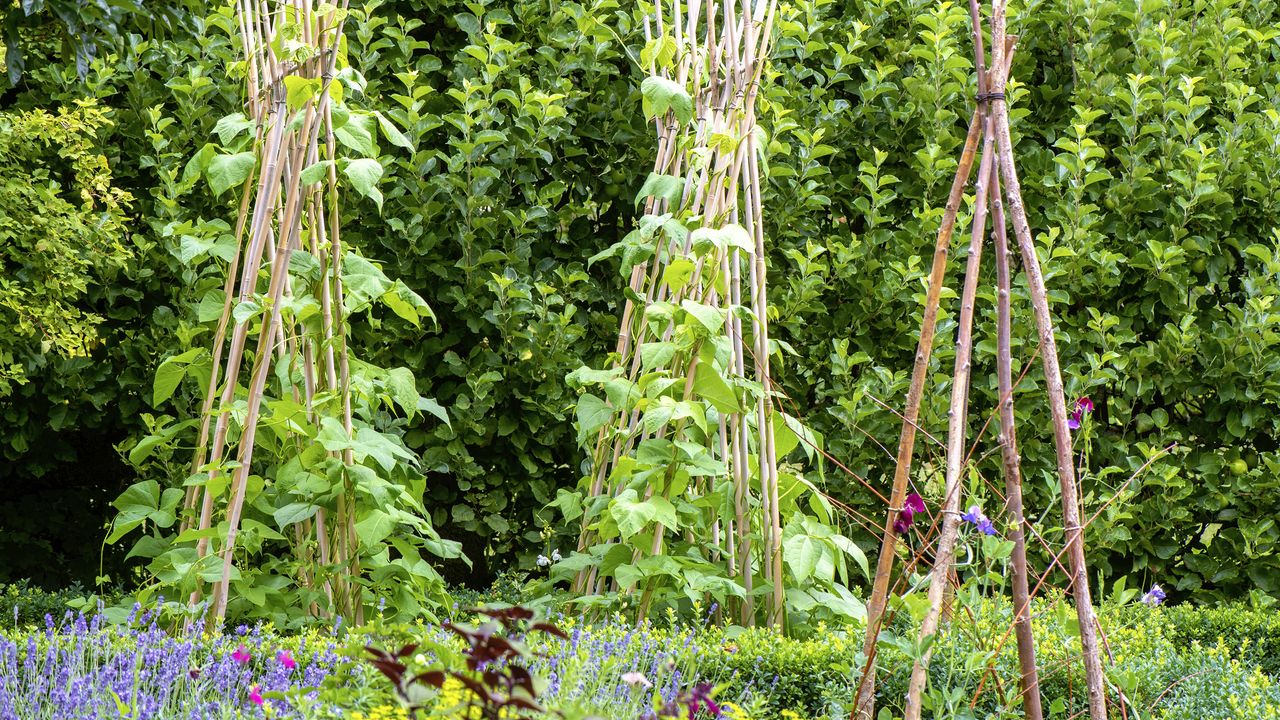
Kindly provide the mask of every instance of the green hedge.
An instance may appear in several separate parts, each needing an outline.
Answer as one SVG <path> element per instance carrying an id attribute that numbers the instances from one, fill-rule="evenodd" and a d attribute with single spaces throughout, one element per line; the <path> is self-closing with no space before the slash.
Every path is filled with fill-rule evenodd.
<path id="1" fill-rule="evenodd" d="M 1086 515 L 1120 493 L 1088 532 L 1090 555 L 1104 574 L 1164 583 L 1174 597 L 1204 601 L 1280 592 L 1280 350 L 1280 241 L 1280 90 L 1273 71 L 1280 54 L 1280 13 L 1275 2 L 1155 0 L 1136 13 L 1130 3 L 1027 0 L 1012 4 L 1011 28 L 1021 36 L 1011 93 L 1021 183 L 1046 269 L 1069 394 L 1092 397 L 1098 409 L 1080 435 Z M 462 8 L 433 0 L 388 0 L 349 22 L 351 58 L 367 77 L 367 92 L 408 134 L 418 151 L 389 160 L 383 213 L 367 202 L 350 208 L 344 235 L 427 298 L 440 316 L 440 331 L 425 338 L 395 317 L 359 317 L 359 352 L 374 362 L 410 365 L 422 391 L 448 407 L 453 427 L 404 426 L 407 442 L 428 459 L 435 527 L 464 543 L 478 569 L 454 574 L 483 584 L 501 566 L 531 567 L 536 554 L 574 543 L 572 530 L 544 533 L 534 513 L 581 472 L 564 373 L 609 351 L 622 296 L 615 268 L 584 261 L 632 227 L 632 197 L 653 156 L 652 134 L 641 118 L 634 55 L 641 37 L 634 18 L 609 1 L 548 3 L 502 0 Z M 886 484 L 899 423 L 877 400 L 896 405 L 905 396 L 931 248 L 973 95 L 965 9 L 919 0 L 805 0 L 782 5 L 777 56 L 760 100 L 769 153 L 768 211 L 776 337 L 794 350 L 775 365 L 792 410 L 824 434 L 834 457 L 876 485 Z M 3 98 L 13 108 L 62 105 L 89 94 L 113 110 L 114 127 L 101 140 L 118 186 L 135 196 L 137 262 L 110 286 L 91 286 L 85 303 L 105 319 L 93 362 L 33 364 L 3 407 L 5 475 L 12 486 L 39 487 L 92 459 L 91 487 L 124 484 L 133 473 L 182 479 L 184 457 L 157 457 L 135 472 L 99 450 L 143 433 L 157 415 L 189 416 L 199 405 L 194 380 L 161 409 L 148 406 L 151 370 L 181 343 L 203 343 L 209 329 L 196 316 L 198 275 L 182 261 L 181 237 L 199 221 L 232 216 L 231 201 L 182 184 L 182 170 L 221 116 L 239 107 L 239 86 L 219 74 L 236 50 L 203 4 L 165 1 L 173 29 L 153 42 L 125 33 L 114 53 L 101 52 L 82 82 L 70 63 L 36 62 L 39 47 L 28 47 L 27 78 Z M 1047 415 L 1037 367 L 1030 370 L 1017 398 L 1029 502 L 1047 539 L 1057 540 Z M 923 422 L 931 431 L 943 428 L 955 317 L 949 302 L 942 316 Z M 992 313 L 978 316 L 973 437 L 993 407 Z M 7 557 L 49 557 L 57 533 L 99 525 L 102 502 L 98 498 L 51 520 L 48 535 L 3 551 Z M 829 469 L 825 489 L 875 518 L 884 510 L 856 480 Z M 1017 364 L 1031 362 L 1034 339 L 1023 285 L 1015 288 Z M 89 583 L 98 549 L 81 542 L 84 561 L 63 571 Z M 915 478 L 927 499 L 939 495 L 935 461 Z M 998 454 L 979 454 L 978 477 L 996 479 Z M 952 299 L 965 253 L 956 248 L 946 298 Z M 1126 484 L 1157 448 L 1178 445 Z M 937 460 L 938 450 L 925 441 L 922 460 Z"/>
<path id="2" fill-rule="evenodd" d="M 1201 717 L 1269 717 L 1264 713 L 1240 709 L 1232 716 L 1232 697 L 1243 708 L 1266 699 L 1265 708 L 1280 709 L 1280 626 L 1273 611 L 1237 608 L 1198 608 L 1188 605 L 1156 609 L 1141 606 L 1103 611 L 1111 657 L 1109 676 L 1139 709 L 1157 708 L 1154 716 L 1192 720 Z M 723 640 L 721 653 L 705 655 L 698 660 L 699 671 L 728 684 L 730 694 L 748 686 L 761 692 L 774 716 L 788 709 L 814 718 L 831 716 L 848 708 L 860 670 L 851 668 L 861 647 L 861 633 L 819 629 L 805 640 L 782 637 L 766 630 L 748 630 Z M 973 625 L 961 619 L 936 644 L 930 670 L 930 688 L 952 691 L 966 707 L 983 683 L 977 718 L 1001 708 L 1000 694 L 992 677 L 982 682 L 984 662 L 972 663 L 975 647 L 993 647 L 1009 624 L 1007 614 L 988 607 Z M 1086 710 L 1077 638 L 1070 631 L 1075 613 L 1065 603 L 1037 616 L 1035 626 L 1044 707 L 1058 717 Z M 909 659 L 891 647 L 882 646 L 876 704 L 900 714 L 911 669 Z M 996 679 L 1016 697 L 1018 666 L 1015 644 L 1011 634 L 996 659 Z M 1186 682 L 1204 675 L 1211 676 L 1189 686 Z"/>

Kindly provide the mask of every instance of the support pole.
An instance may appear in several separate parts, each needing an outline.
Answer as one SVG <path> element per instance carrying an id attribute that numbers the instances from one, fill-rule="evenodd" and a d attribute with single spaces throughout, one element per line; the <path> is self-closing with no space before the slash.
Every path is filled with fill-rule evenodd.
<path id="1" fill-rule="evenodd" d="M 1024 208 L 1013 153 L 1007 104 L 1002 97 L 993 101 L 993 111 L 999 147 L 1000 174 L 1005 187 L 1006 203 L 1020 249 L 1027 278 L 1038 332 L 1047 393 L 1052 417 L 1058 471 L 1061 487 L 1064 529 L 1083 654 L 1090 715 L 1091 720 L 1107 720 L 1107 708 L 1104 681 L 1083 543 L 1083 530 L 1077 505 L 1077 488 L 1064 391 L 1045 283 Z M 1000 68 L 992 84 L 1002 88 L 1006 83 L 1009 68 L 1002 63 L 1006 31 L 1005 0 L 995 0 L 993 11 L 993 66 Z"/>

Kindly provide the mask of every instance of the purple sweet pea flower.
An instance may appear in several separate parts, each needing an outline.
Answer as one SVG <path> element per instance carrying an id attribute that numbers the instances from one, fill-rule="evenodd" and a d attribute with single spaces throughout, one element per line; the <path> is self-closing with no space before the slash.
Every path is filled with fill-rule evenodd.
<path id="1" fill-rule="evenodd" d="M 1167 596 L 1164 590 L 1157 584 L 1153 584 L 1152 588 L 1139 600 L 1144 604 L 1154 607 L 1162 604 Z"/>
<path id="2" fill-rule="evenodd" d="M 1081 397 L 1076 402 L 1075 407 L 1068 420 L 1068 427 L 1072 430 L 1076 430 L 1080 428 L 1082 424 L 1084 416 L 1094 411 L 1094 404 L 1090 398 L 1086 397 Z"/>
<path id="3" fill-rule="evenodd" d="M 990 519 L 983 513 L 978 505 L 971 505 L 967 511 L 960 516 L 962 520 L 974 525 L 982 533 L 989 536 L 997 535 L 997 531 Z"/>

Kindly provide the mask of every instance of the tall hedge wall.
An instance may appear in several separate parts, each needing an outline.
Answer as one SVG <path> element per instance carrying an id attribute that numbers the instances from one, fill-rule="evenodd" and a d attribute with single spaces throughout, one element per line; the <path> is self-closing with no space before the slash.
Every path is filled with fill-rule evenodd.
<path id="1" fill-rule="evenodd" d="M 1021 35 L 1011 93 L 1019 167 L 1051 294 L 1069 394 L 1093 398 L 1097 410 L 1078 434 L 1086 518 L 1117 494 L 1086 535 L 1101 573 L 1161 583 L 1182 595 L 1211 600 L 1260 591 L 1280 596 L 1280 453 L 1280 100 L 1274 68 L 1280 53 L 1280 16 L 1275 2 L 1232 0 L 1030 0 L 1014 4 L 1011 27 Z M 440 317 L 440 331 L 425 336 L 393 315 L 359 318 L 361 353 L 413 368 L 421 390 L 447 406 L 453 426 L 404 427 L 407 442 L 428 459 L 436 528 L 462 542 L 479 567 L 474 580 L 568 542 L 568 534 L 540 530 L 538 509 L 581 471 L 564 373 L 609 351 L 622 293 L 615 268 L 585 260 L 618 240 L 636 216 L 632 198 L 652 161 L 652 134 L 640 115 L 638 53 L 642 37 L 628 3 L 514 0 L 458 4 L 421 0 L 370 2 L 351 28 L 350 52 L 372 95 L 417 145 L 413 155 L 396 151 L 381 213 L 369 202 L 348 213 L 349 238 L 428 299 Z M 780 46 L 760 102 L 769 140 L 769 217 L 775 333 L 788 350 L 777 370 L 790 408 L 825 436 L 827 450 L 859 478 L 826 465 L 825 490 L 874 520 L 883 514 L 861 482 L 886 485 L 898 427 L 891 410 L 905 396 L 933 239 L 972 104 L 973 82 L 965 6 L 920 0 L 814 0 L 784 4 Z M 25 79 L 3 95 L 4 112 L 61 105 L 87 95 L 112 110 L 113 126 L 96 135 L 119 186 L 134 195 L 133 267 L 92 287 L 84 305 L 105 318 L 92 362 L 30 360 L 25 383 L 0 399 L 7 496 L 0 499 L 0 526 L 29 529 L 0 543 L 0 576 L 38 573 L 9 559 L 63 558 L 43 581 L 92 580 L 99 548 L 70 532 L 102 523 L 106 500 L 137 474 L 178 476 L 184 457 L 158 457 L 138 469 L 99 450 L 111 442 L 123 453 L 157 417 L 196 411 L 199 390 L 191 380 L 170 405 L 150 407 L 150 371 L 166 356 L 207 340 L 208 324 L 199 321 L 202 276 L 186 263 L 182 240 L 234 209 L 183 179 L 184 165 L 209 138 L 216 119 L 238 108 L 239 83 L 226 81 L 222 62 L 235 57 L 224 13 L 170 1 L 153 10 L 174 19 L 163 38 L 144 40 L 142 22 L 90 65 L 85 79 L 37 30 L 29 31 Z M 1017 402 L 1030 496 L 1047 538 L 1057 538 L 1048 421 L 1037 361 L 1021 383 Z M 944 427 L 955 294 L 965 241 L 957 240 L 924 418 L 935 434 Z M 988 419 L 995 393 L 991 277 L 977 328 L 973 437 Z M 29 497 L 72 477 L 93 497 L 39 523 L 29 523 Z M 971 491 L 987 498 L 999 479 L 991 428 L 980 439 Z M 1033 361 L 1034 337 L 1022 285 L 1016 289 L 1015 372 Z M 918 487 L 938 494 L 938 447 L 926 439 Z"/>

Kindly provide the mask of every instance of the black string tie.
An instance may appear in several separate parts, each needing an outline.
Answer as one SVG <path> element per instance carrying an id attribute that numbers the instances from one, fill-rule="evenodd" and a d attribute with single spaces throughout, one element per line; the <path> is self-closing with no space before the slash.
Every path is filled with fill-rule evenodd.
<path id="1" fill-rule="evenodd" d="M 978 103 L 982 103 L 994 100 L 1004 100 L 1005 96 L 1003 92 L 990 92 L 986 93 L 980 93 L 976 94 L 976 100 Z"/>

